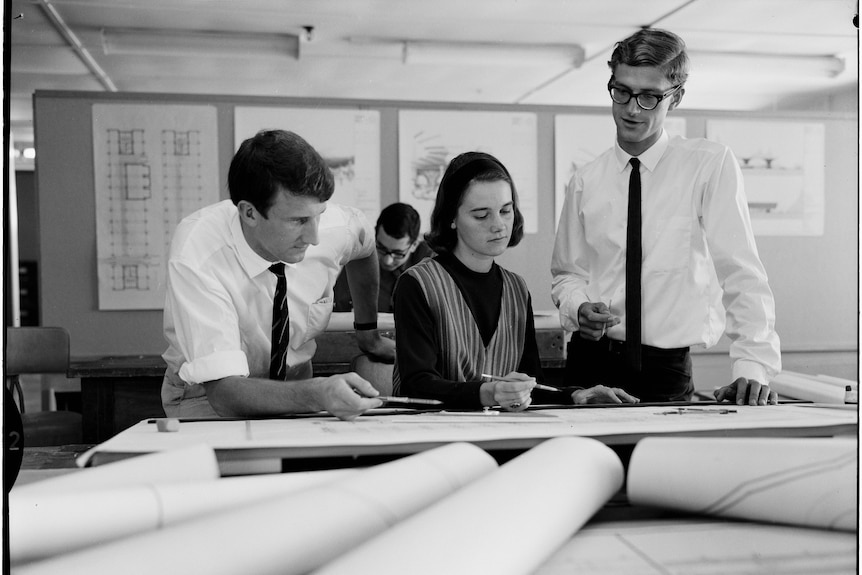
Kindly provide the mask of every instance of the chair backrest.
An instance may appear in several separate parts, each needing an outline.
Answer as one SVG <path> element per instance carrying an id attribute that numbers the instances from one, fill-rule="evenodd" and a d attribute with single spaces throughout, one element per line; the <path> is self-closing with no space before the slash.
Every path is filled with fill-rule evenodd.
<path id="1" fill-rule="evenodd" d="M 377 361 L 365 354 L 356 356 L 352 359 L 350 369 L 368 381 L 379 391 L 381 395 L 392 395 L 392 381 L 394 365 Z"/>
<path id="2" fill-rule="evenodd" d="M 5 342 L 5 372 L 7 376 L 31 373 L 65 373 L 68 369 L 70 353 L 70 337 L 68 331 L 61 327 L 7 327 Z"/>

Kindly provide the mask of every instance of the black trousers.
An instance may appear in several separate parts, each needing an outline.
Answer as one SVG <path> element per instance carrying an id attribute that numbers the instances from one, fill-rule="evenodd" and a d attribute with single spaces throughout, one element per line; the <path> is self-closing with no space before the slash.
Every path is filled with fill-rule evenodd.
<path id="1" fill-rule="evenodd" d="M 603 337 L 598 341 L 587 340 L 580 337 L 579 332 L 574 332 L 568 345 L 567 359 L 565 372 L 566 380 L 565 384 L 589 387 L 600 384 L 621 388 L 645 402 L 690 401 L 694 391 L 691 356 L 688 348 L 664 349 L 642 345 L 642 368 L 637 374 L 628 367 L 625 357 L 625 343 Z"/>

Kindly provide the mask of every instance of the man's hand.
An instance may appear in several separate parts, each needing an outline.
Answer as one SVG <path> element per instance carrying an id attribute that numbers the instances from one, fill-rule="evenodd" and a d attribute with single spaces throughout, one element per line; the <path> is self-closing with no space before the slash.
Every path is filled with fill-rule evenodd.
<path id="1" fill-rule="evenodd" d="M 597 341 L 605 335 L 607 329 L 620 323 L 621 319 L 611 314 L 607 305 L 603 302 L 585 302 L 579 307 L 578 312 L 579 333 L 581 338 L 594 341 Z"/>
<path id="2" fill-rule="evenodd" d="M 762 384 L 756 380 L 743 378 L 741 377 L 729 385 L 720 388 L 713 393 L 717 402 L 728 401 L 734 401 L 738 405 L 773 405 L 777 404 L 778 398 L 778 393 L 770 389 L 768 385 Z"/>
<path id="3" fill-rule="evenodd" d="M 356 339 L 360 350 L 373 356 L 380 361 L 387 363 L 394 363 L 395 359 L 395 341 L 381 335 L 378 330 L 363 330 L 355 332 Z"/>
<path id="4" fill-rule="evenodd" d="M 572 393 L 572 397 L 574 404 L 579 405 L 588 404 L 613 403 L 617 404 L 626 403 L 639 403 L 639 398 L 633 396 L 619 388 L 610 388 L 600 384 L 589 388 L 576 391 Z"/>
<path id="5" fill-rule="evenodd" d="M 354 419 L 369 409 L 376 408 L 382 406 L 382 401 L 375 398 L 380 394 L 370 383 L 354 373 L 337 374 L 326 378 L 318 385 L 318 401 L 323 409 L 340 419 L 349 421 Z"/>

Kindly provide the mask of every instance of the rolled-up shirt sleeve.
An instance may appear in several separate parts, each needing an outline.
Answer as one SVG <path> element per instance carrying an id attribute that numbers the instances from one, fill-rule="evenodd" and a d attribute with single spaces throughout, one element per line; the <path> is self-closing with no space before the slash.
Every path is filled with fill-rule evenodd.
<path id="1" fill-rule="evenodd" d="M 185 360 L 177 373 L 187 383 L 198 384 L 230 376 L 249 376 L 248 360 L 240 340 L 239 320 L 236 309 L 226 291 L 216 278 L 194 269 L 181 261 L 171 260 L 168 267 L 168 285 L 165 314 L 167 330 L 169 313 L 174 334 L 175 343 Z"/>

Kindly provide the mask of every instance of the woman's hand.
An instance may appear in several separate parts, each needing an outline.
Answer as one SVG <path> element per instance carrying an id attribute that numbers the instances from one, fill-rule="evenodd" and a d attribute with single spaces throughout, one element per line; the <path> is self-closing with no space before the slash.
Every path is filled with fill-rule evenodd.
<path id="1" fill-rule="evenodd" d="M 523 373 L 513 372 L 503 376 L 489 376 L 491 380 L 483 383 L 480 389 L 480 398 L 483 406 L 491 406 L 498 405 L 508 411 L 524 411 L 531 403 L 531 392 L 536 383 L 536 379 Z"/>

